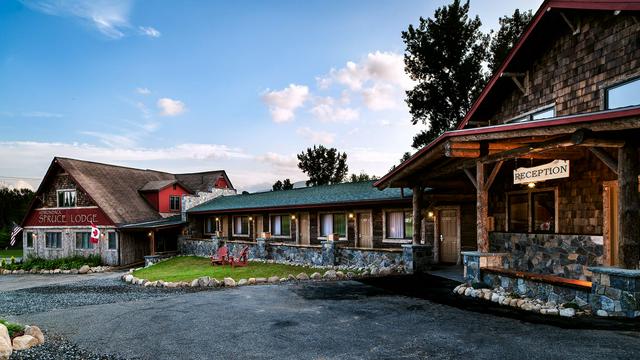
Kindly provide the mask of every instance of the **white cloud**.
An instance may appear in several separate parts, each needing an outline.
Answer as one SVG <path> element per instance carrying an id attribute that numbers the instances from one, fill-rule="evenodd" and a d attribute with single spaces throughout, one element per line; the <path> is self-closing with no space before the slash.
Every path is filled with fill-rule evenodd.
<path id="1" fill-rule="evenodd" d="M 360 115 L 358 110 L 353 108 L 336 106 L 334 98 L 329 97 L 318 100 L 316 105 L 310 109 L 310 112 L 318 119 L 324 122 L 349 122 L 358 119 Z"/>
<path id="2" fill-rule="evenodd" d="M 13 179 L 9 180 L 9 179 L 4 180 L 0 179 L 0 188 L 7 188 L 11 190 L 14 189 L 24 189 L 35 190 L 34 185 L 31 183 L 22 179 Z"/>
<path id="3" fill-rule="evenodd" d="M 332 144 L 335 139 L 335 134 L 323 131 L 316 131 L 311 129 L 307 127 L 303 127 L 296 130 L 297 134 L 310 141 L 314 143 L 327 144 Z"/>
<path id="4" fill-rule="evenodd" d="M 309 87 L 302 85 L 290 84 L 289 86 L 281 90 L 267 90 L 262 96 L 262 101 L 268 105 L 271 116 L 274 122 L 279 123 L 291 121 L 295 116 L 295 110 L 303 106 L 303 105 L 309 96 Z"/>
<path id="5" fill-rule="evenodd" d="M 152 27 L 139 26 L 139 29 L 141 33 L 142 34 L 150 37 L 157 38 L 161 36 L 161 33 L 156 29 Z"/>
<path id="6" fill-rule="evenodd" d="M 107 132 L 83 131 L 81 134 L 96 138 L 100 140 L 100 142 L 108 146 L 113 147 L 131 148 L 136 144 L 136 140 L 135 136 L 120 135 L 114 134 Z"/>
<path id="7" fill-rule="evenodd" d="M 151 90 L 145 87 L 139 87 L 135 90 L 137 94 L 143 95 L 147 95 L 151 94 Z"/>
<path id="8" fill-rule="evenodd" d="M 376 111 L 395 108 L 396 106 L 400 105 L 397 89 L 390 84 L 378 83 L 369 88 L 363 89 L 362 92 L 363 103 L 370 109 Z"/>
<path id="9" fill-rule="evenodd" d="M 176 116 L 182 114 L 186 109 L 185 104 L 181 101 L 168 98 L 162 98 L 157 101 L 157 107 L 161 110 L 160 115 L 165 116 Z"/>

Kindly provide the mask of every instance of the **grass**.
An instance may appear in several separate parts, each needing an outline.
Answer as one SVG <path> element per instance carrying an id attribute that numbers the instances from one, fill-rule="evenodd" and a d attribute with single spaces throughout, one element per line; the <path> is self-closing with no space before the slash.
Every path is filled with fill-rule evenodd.
<path id="1" fill-rule="evenodd" d="M 305 266 L 297 266 L 278 264 L 271 264 L 256 262 L 251 262 L 245 267 L 237 267 L 232 269 L 230 265 L 216 266 L 210 265 L 209 259 L 200 257 L 188 256 L 180 256 L 164 261 L 150 267 L 139 270 L 132 273 L 135 277 L 151 281 L 162 280 L 169 282 L 189 281 L 203 276 L 207 276 L 221 280 L 225 277 L 229 277 L 235 280 L 253 278 L 267 278 L 273 276 L 286 277 L 290 274 L 296 275 L 303 272 L 309 275 L 316 272 L 324 273 L 324 270 Z"/>
<path id="2" fill-rule="evenodd" d="M 9 334 L 9 335 L 12 339 L 15 335 L 20 334 L 24 331 L 24 326 L 17 324 L 8 322 L 8 321 L 0 319 L 0 324 L 2 324 L 6 326 L 8 330 Z"/>
<path id="3" fill-rule="evenodd" d="M 0 258 L 11 258 L 12 256 L 17 258 L 18 257 L 22 257 L 23 255 L 23 250 L 21 249 L 15 249 L 1 250 L 0 248 Z"/>

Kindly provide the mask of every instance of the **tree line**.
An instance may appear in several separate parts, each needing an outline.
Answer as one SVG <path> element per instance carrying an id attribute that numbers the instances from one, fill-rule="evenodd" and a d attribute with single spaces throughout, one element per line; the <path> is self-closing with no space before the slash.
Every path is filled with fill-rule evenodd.
<path id="1" fill-rule="evenodd" d="M 19 224 L 23 219 L 34 196 L 34 192 L 28 189 L 11 189 L 4 187 L 0 187 L 0 249 L 9 246 L 10 234 L 13 228 L 14 223 Z"/>

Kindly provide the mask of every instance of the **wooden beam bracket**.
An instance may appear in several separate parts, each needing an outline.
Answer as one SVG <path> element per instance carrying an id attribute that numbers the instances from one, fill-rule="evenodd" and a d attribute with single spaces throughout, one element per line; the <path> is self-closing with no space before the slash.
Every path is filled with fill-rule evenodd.
<path id="1" fill-rule="evenodd" d="M 476 179 L 476 176 L 471 172 L 469 168 L 464 168 L 463 170 L 473 185 L 477 190 L 478 186 L 477 181 Z"/>
<path id="2" fill-rule="evenodd" d="M 597 147 L 590 147 L 589 150 L 611 170 L 617 175 L 618 173 L 618 161 L 612 156 L 607 152 L 601 148 Z"/>
<path id="3" fill-rule="evenodd" d="M 580 23 L 578 20 L 575 25 L 571 22 L 565 14 L 564 12 L 560 12 L 560 14 L 563 19 L 568 26 L 571 30 L 573 35 L 576 35 L 580 33 Z"/>

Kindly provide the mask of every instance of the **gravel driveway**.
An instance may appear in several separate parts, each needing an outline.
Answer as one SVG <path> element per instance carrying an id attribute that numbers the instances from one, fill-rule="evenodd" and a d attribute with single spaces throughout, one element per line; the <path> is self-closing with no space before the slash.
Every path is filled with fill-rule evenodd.
<path id="1" fill-rule="evenodd" d="M 21 322 L 39 324 L 50 333 L 64 337 L 51 343 L 62 348 L 35 350 L 22 358 L 100 358 L 100 354 L 110 354 L 108 358 L 180 359 L 377 359 L 381 358 L 398 359 L 456 359 L 460 358 L 503 359 L 529 358 L 536 359 L 636 359 L 640 351 L 640 333 L 632 331 L 570 329 L 463 309 L 448 305 L 447 299 L 427 299 L 401 295 L 396 288 L 404 281 L 388 280 L 394 286 L 386 286 L 380 281 L 367 284 L 352 281 L 336 282 L 311 282 L 298 284 L 251 286 L 232 289 L 195 291 L 155 289 L 127 286 L 114 279 L 101 279 L 0 293 L 0 314 Z"/>

